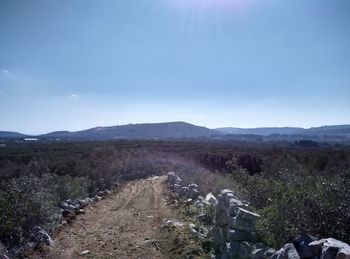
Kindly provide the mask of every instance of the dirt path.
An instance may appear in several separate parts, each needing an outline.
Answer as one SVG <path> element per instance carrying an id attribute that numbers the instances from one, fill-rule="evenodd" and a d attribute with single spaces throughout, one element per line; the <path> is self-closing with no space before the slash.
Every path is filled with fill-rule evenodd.
<path id="1" fill-rule="evenodd" d="M 72 224 L 65 227 L 60 231 L 54 235 L 54 246 L 49 250 L 44 251 L 40 256 L 33 257 L 58 258 L 80 258 L 84 257 L 89 258 L 169 258 L 160 247 L 160 242 L 170 242 L 162 239 L 158 236 L 160 227 L 163 221 L 170 218 L 174 218 L 174 212 L 167 203 L 166 198 L 167 188 L 164 182 L 167 177 L 163 176 L 130 182 L 120 190 L 108 196 L 103 200 L 90 206 L 85 209 L 86 213 L 79 216 Z M 87 250 L 90 252 L 83 256 L 80 253 Z"/>

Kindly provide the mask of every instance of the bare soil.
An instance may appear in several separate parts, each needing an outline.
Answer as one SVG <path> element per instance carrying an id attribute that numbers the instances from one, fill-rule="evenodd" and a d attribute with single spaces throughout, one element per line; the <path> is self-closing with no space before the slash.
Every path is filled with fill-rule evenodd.
<path id="1" fill-rule="evenodd" d="M 63 227 L 53 235 L 54 245 L 50 247 L 45 247 L 42 251 L 29 256 L 33 258 L 187 258 L 207 258 L 199 243 L 191 235 L 187 227 L 189 222 L 184 222 L 183 227 L 161 228 L 162 224 L 169 219 L 176 219 L 181 217 L 178 209 L 174 205 L 165 182 L 166 177 L 162 176 L 130 182 L 117 191 L 109 195 L 104 199 L 87 207 L 84 214 L 80 215 L 70 224 Z M 81 255 L 84 250 L 86 254 Z"/>

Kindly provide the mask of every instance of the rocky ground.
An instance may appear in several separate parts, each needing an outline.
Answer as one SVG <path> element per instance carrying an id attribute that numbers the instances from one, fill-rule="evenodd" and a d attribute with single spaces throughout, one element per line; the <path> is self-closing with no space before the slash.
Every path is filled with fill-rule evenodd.
<path id="1" fill-rule="evenodd" d="M 79 215 L 76 220 L 58 230 L 53 236 L 54 244 L 50 247 L 45 247 L 39 252 L 29 255 L 32 258 L 156 258 L 184 258 L 189 255 L 193 258 L 204 258 L 208 257 L 203 251 L 200 245 L 191 235 L 188 226 L 191 222 L 185 222 L 179 210 L 175 208 L 174 204 L 165 182 L 166 176 L 130 182 L 119 190 L 109 195 L 104 199 L 85 208 L 85 214 Z M 167 220 L 168 224 L 161 227 Z"/>

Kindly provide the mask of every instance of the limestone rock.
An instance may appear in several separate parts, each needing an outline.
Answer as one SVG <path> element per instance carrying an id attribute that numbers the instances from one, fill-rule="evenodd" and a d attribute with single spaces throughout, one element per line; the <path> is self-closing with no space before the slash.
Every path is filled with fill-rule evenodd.
<path id="1" fill-rule="evenodd" d="M 237 213 L 236 215 L 231 222 L 231 224 L 232 228 L 245 231 L 254 232 L 255 228 L 255 222 L 259 217 L 260 219 L 260 215 L 257 214 L 246 210 L 241 208 L 239 208 L 237 209 Z"/>
<path id="2" fill-rule="evenodd" d="M 256 242 L 257 240 L 257 236 L 255 233 L 246 231 L 236 230 L 229 230 L 228 233 L 228 240 L 229 238 L 230 242 L 237 241 L 243 241 Z"/>
<path id="3" fill-rule="evenodd" d="M 189 184 L 188 186 L 190 190 L 193 189 L 198 189 L 198 185 L 193 183 Z"/>
<path id="4" fill-rule="evenodd" d="M 284 250 L 284 256 L 289 259 L 300 259 L 299 255 L 297 251 L 292 243 L 289 243 L 285 244 L 283 248 Z"/>
<path id="5" fill-rule="evenodd" d="M 264 257 L 264 253 L 266 249 L 262 248 L 258 248 L 258 249 L 253 250 L 250 257 L 252 258 L 250 259 L 264 259 L 267 257 Z"/>
<path id="6" fill-rule="evenodd" d="M 282 248 L 280 249 L 274 253 L 271 257 L 271 259 L 285 259 L 284 253 L 284 249 Z"/>
<path id="7" fill-rule="evenodd" d="M 206 201 L 213 205 L 216 205 L 218 202 L 217 198 L 211 193 L 208 193 L 205 198 Z"/>
<path id="8" fill-rule="evenodd" d="M 40 227 L 36 227 L 34 228 L 34 232 L 33 234 L 35 242 L 40 245 L 40 244 L 44 244 L 48 246 L 52 246 L 53 245 L 53 241 L 50 236 L 45 230 Z"/>
<path id="9" fill-rule="evenodd" d="M 344 248 L 340 248 L 336 257 L 336 259 L 350 259 L 350 247 L 342 247 Z"/>
<path id="10" fill-rule="evenodd" d="M 335 258 L 340 250 L 346 251 L 346 250 L 350 249 L 349 245 L 341 241 L 337 240 L 333 238 L 326 238 L 309 243 L 309 247 L 310 247 L 315 256 L 320 256 L 321 259 L 326 259 L 331 257 Z"/>
<path id="11" fill-rule="evenodd" d="M 198 197 L 199 195 L 199 191 L 196 189 L 190 189 L 189 192 L 189 197 L 190 199 L 194 199 Z"/>
<path id="12" fill-rule="evenodd" d="M 303 259 L 310 258 L 314 256 L 314 254 L 312 250 L 309 245 L 312 242 L 317 240 L 316 238 L 306 234 L 303 234 L 294 239 L 293 243 L 301 259 Z"/>
<path id="13" fill-rule="evenodd" d="M 238 208 L 246 208 L 247 206 L 241 202 L 241 201 L 234 198 L 230 198 L 230 200 L 228 202 L 228 214 L 231 216 L 236 216 L 238 212 Z"/>
<path id="14" fill-rule="evenodd" d="M 182 187 L 181 186 L 180 191 L 179 193 L 182 198 L 187 199 L 189 196 L 189 188 L 187 187 Z"/>

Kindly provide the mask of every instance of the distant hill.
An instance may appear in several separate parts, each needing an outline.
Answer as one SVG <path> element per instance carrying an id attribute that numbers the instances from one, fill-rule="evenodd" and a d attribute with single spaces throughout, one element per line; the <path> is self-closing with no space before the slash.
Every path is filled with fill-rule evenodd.
<path id="1" fill-rule="evenodd" d="M 158 138 L 162 139 L 167 138 L 189 138 L 208 137 L 214 134 L 216 132 L 207 128 L 193 125 L 188 123 L 182 122 L 168 122 L 166 123 L 156 123 L 134 124 L 124 125 L 120 126 L 104 127 L 98 127 L 86 130 L 75 132 L 73 136 L 80 138 L 87 138 L 85 139 L 94 138 L 102 139 L 123 138 Z"/>
<path id="2" fill-rule="evenodd" d="M 350 141 L 350 125 L 339 125 L 316 127 L 307 129 L 295 127 L 273 127 L 251 128 L 238 128 L 230 127 L 214 129 L 198 126 L 184 122 L 167 122 L 163 123 L 153 123 L 133 124 L 104 127 L 98 127 L 74 132 L 66 131 L 57 131 L 35 136 L 42 140 L 99 140 L 122 139 L 172 139 L 195 138 L 200 138 L 233 139 L 241 139 L 245 140 L 250 139 L 293 141 L 303 139 L 309 139 L 319 141 L 341 141 L 345 140 Z M 0 140 L 12 139 L 22 139 L 29 136 L 18 132 L 0 131 Z"/>
<path id="3" fill-rule="evenodd" d="M 304 134 L 321 135 L 334 135 L 332 136 L 341 135 L 345 135 L 350 136 L 350 125 L 335 125 L 333 126 L 329 126 L 315 127 L 307 129 L 303 132 Z"/>
<path id="4" fill-rule="evenodd" d="M 69 132 L 65 131 L 48 133 L 40 136 L 42 138 L 51 138 L 74 139 L 99 140 L 103 140 L 123 138 L 142 139 L 169 139 L 190 138 L 209 137 L 215 134 L 221 134 L 217 131 L 183 122 L 167 122 L 165 123 L 155 123 L 133 124 L 105 127 L 97 127 L 85 130 L 73 132 Z"/>
<path id="5" fill-rule="evenodd" d="M 329 126 L 315 127 L 307 129 L 294 127 L 272 127 L 250 128 L 237 128 L 231 127 L 219 128 L 215 129 L 225 134 L 249 134 L 265 136 L 274 135 L 278 134 L 279 135 L 315 135 L 319 136 L 326 135 L 350 135 L 350 125 L 335 125 L 333 126 Z"/>
<path id="6" fill-rule="evenodd" d="M 249 134 L 265 136 L 274 134 L 287 135 L 293 135 L 302 133 L 305 129 L 301 128 L 291 127 L 271 127 L 251 128 L 239 128 L 229 127 L 225 127 L 223 128 L 217 128 L 216 130 L 226 134 Z"/>
<path id="7" fill-rule="evenodd" d="M 64 131 L 54 131 L 56 132 L 51 132 L 46 134 L 40 135 L 40 137 L 51 138 L 49 139 L 54 138 L 70 138 L 74 136 L 74 132 Z"/>
<path id="8" fill-rule="evenodd" d="M 0 131 L 0 139 L 14 139 L 23 138 L 27 137 L 27 135 L 20 133 L 16 132 L 4 131 Z"/>

